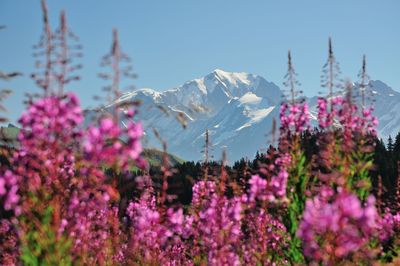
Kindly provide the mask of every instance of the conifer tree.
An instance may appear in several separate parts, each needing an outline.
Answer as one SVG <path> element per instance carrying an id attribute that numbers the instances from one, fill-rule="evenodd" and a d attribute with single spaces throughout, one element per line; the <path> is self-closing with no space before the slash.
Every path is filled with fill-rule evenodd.
<path id="1" fill-rule="evenodd" d="M 392 135 L 389 135 L 387 147 L 388 152 L 392 153 L 394 149 L 394 145 L 393 140 L 391 136 Z"/>
<path id="2" fill-rule="evenodd" d="M 206 129 L 205 134 L 205 139 L 204 150 L 202 151 L 204 154 L 204 158 L 203 165 L 204 169 L 203 170 L 204 176 L 204 180 L 208 180 L 209 163 L 210 159 L 210 153 L 209 155 L 211 143 L 210 144 L 209 131 L 210 130 Z"/>
<path id="3" fill-rule="evenodd" d="M 394 158 L 397 162 L 400 158 L 400 132 L 396 135 L 395 140 L 393 147 L 393 152 Z"/>

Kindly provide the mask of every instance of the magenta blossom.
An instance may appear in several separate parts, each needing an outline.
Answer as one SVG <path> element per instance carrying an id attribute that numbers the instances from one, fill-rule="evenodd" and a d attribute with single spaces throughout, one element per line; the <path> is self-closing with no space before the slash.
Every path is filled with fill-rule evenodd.
<path id="1" fill-rule="evenodd" d="M 87 136 L 84 145 L 84 150 L 87 159 L 100 164 L 104 163 L 111 166 L 115 164 L 124 169 L 128 167 L 129 163 L 135 163 L 141 167 L 145 167 L 145 163 L 140 155 L 142 151 L 141 141 L 140 141 L 143 131 L 141 123 L 131 121 L 126 124 L 126 127 L 121 128 L 118 123 L 108 116 L 100 120 L 99 126 L 89 126 Z"/>
<path id="2" fill-rule="evenodd" d="M 363 207 L 360 201 L 355 195 L 343 191 L 338 193 L 331 203 L 325 198 L 317 196 L 313 199 L 307 200 L 305 210 L 297 233 L 299 237 L 303 242 L 304 254 L 311 259 L 315 261 L 320 261 L 326 264 L 333 263 L 336 259 L 340 259 L 363 250 L 367 247 L 368 242 L 378 235 L 379 224 L 380 218 L 374 205 L 376 200 L 371 195 Z"/>
<path id="3" fill-rule="evenodd" d="M 295 103 L 291 105 L 284 103 L 281 104 L 280 113 L 280 117 L 281 131 L 295 133 L 293 134 L 298 134 L 305 130 L 309 127 L 309 116 L 308 105 L 305 101 L 304 103 Z"/>
<path id="4" fill-rule="evenodd" d="M 21 211 L 20 206 L 18 205 L 20 197 L 18 194 L 19 187 L 17 181 L 18 183 L 18 178 L 9 170 L 8 170 L 2 175 L 0 175 L 0 200 L 2 200 L 4 205 L 3 205 L 5 210 L 8 211 L 13 210 L 16 215 L 19 215 Z"/>

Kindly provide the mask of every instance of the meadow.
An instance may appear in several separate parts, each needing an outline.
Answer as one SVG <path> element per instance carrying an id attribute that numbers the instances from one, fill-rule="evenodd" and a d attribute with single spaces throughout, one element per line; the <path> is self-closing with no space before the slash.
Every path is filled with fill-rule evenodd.
<path id="1" fill-rule="evenodd" d="M 244 168 L 233 176 L 226 168 L 226 157 L 210 171 L 207 158 L 188 185 L 192 192 L 188 202 L 182 202 L 171 192 L 169 179 L 178 171 L 169 162 L 166 142 L 157 177 L 151 175 L 148 162 L 144 158 L 141 140 L 144 130 L 135 116 L 140 107 L 138 103 L 120 104 L 111 112 L 101 112 L 84 127 L 85 114 L 76 95 L 66 90 L 71 82 L 79 82 L 79 47 L 77 38 L 68 27 L 65 13 L 61 13 L 59 27 L 53 30 L 49 22 L 46 5 L 43 0 L 43 34 L 36 48 L 37 73 L 31 75 L 41 92 L 27 96 L 26 109 L 19 120 L 18 146 L 11 148 L 3 145 L 0 173 L 0 265 L 360 265 L 400 265 L 400 182 L 398 177 L 394 199 L 384 200 L 382 196 L 382 179 L 373 177 L 377 119 L 373 115 L 373 107 L 365 94 L 368 83 L 365 57 L 360 74 L 360 92 L 353 91 L 351 82 L 345 83 L 337 78 L 338 68 L 330 41 L 327 62 L 324 68 L 322 84 L 327 94 L 318 100 L 318 127 L 311 127 L 308 106 L 296 88 L 297 82 L 290 52 L 286 77 L 287 95 L 280 108 L 280 119 L 271 135 L 276 145 L 270 146 L 257 163 L 257 167 Z M 120 97 L 120 80 L 133 76 L 129 67 L 124 68 L 129 56 L 122 53 L 118 39 L 118 31 L 114 30 L 110 52 L 101 61 L 110 71 L 100 76 L 110 83 L 104 93 L 108 101 Z M 312 150 L 304 145 L 304 135 L 316 140 Z M 121 192 L 127 184 L 134 187 L 128 192 Z M 129 119 L 125 126 L 120 123 L 121 116 Z M 3 91 L 1 99 L 9 92 Z"/>

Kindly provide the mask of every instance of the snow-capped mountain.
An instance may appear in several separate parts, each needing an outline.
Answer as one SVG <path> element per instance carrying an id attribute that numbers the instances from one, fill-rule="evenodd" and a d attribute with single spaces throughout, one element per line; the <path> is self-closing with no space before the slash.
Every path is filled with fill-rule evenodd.
<path id="1" fill-rule="evenodd" d="M 244 73 L 232 73 L 218 69 L 203 77 L 189 81 L 179 87 L 160 92 L 149 88 L 140 89 L 123 95 L 115 102 L 138 101 L 142 103 L 136 119 L 141 120 L 145 129 L 144 145 L 150 148 L 160 148 L 160 143 L 154 134 L 154 128 L 167 143 L 169 152 L 177 155 L 186 160 L 202 160 L 205 138 L 205 130 L 209 130 L 211 145 L 211 152 L 216 160 L 221 158 L 222 150 L 226 149 L 229 161 L 232 162 L 243 157 L 253 158 L 254 154 L 259 150 L 264 150 L 272 138 L 267 135 L 271 132 L 274 119 L 279 120 L 279 107 L 283 94 L 279 87 L 260 76 Z M 378 132 L 385 138 L 390 134 L 396 134 L 400 129 L 400 93 L 395 91 L 381 81 L 371 81 L 371 92 L 374 96 L 375 102 L 375 114 L 379 120 Z M 316 104 L 316 96 L 309 99 L 311 106 Z"/>
<path id="2" fill-rule="evenodd" d="M 245 156 L 252 158 L 257 150 L 266 147 L 268 140 L 265 135 L 270 131 L 273 118 L 278 117 L 279 109 L 278 107 L 282 99 L 282 93 L 279 87 L 259 76 L 245 73 L 230 73 L 218 69 L 203 77 L 189 81 L 179 87 L 160 92 L 147 88 L 141 89 L 125 94 L 115 102 L 135 101 L 139 100 L 141 105 L 138 111 L 137 119 L 141 120 L 145 129 L 144 144 L 149 147 L 160 148 L 159 140 L 154 136 L 153 128 L 157 130 L 161 137 L 167 141 L 168 151 L 187 160 L 199 160 L 203 158 L 202 150 L 204 150 L 205 132 L 208 128 L 211 144 L 210 152 L 216 160 L 221 158 L 222 150 L 226 148 L 229 162 Z"/>
<path id="3" fill-rule="evenodd" d="M 374 113 L 377 117 L 379 121 L 378 127 L 377 127 L 379 135 L 386 141 L 390 134 L 393 138 L 400 130 L 400 93 L 394 90 L 390 87 L 381 81 L 378 80 L 370 82 L 371 87 L 371 91 L 373 95 L 375 109 Z"/>

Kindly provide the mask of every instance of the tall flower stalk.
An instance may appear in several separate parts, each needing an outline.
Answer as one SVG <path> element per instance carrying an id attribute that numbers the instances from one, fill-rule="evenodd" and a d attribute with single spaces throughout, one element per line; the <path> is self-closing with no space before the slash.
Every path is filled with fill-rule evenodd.
<path id="1" fill-rule="evenodd" d="M 339 64 L 337 61 L 333 51 L 332 41 L 330 37 L 328 43 L 328 58 L 326 63 L 324 64 L 323 69 L 323 73 L 321 76 L 321 86 L 328 89 L 328 99 L 331 100 L 335 94 L 335 89 L 339 89 L 342 88 L 342 84 L 340 79 L 339 77 L 341 73 Z"/>

